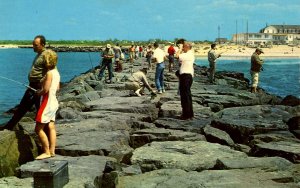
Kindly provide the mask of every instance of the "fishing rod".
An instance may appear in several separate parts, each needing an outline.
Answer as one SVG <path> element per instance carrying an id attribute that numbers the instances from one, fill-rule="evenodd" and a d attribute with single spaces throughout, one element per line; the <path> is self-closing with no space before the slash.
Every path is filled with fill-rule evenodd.
<path id="1" fill-rule="evenodd" d="M 2 76 L 0 76 L 0 78 L 11 81 L 12 82 L 16 83 L 20 85 L 22 85 L 28 88 L 29 89 L 33 90 L 35 93 L 37 90 L 31 87 L 30 86 L 23 83 L 9 78 Z"/>
<path id="2" fill-rule="evenodd" d="M 225 50 L 227 51 L 224 51 L 218 54 L 220 55 L 227 52 L 228 51 L 230 50 Z"/>

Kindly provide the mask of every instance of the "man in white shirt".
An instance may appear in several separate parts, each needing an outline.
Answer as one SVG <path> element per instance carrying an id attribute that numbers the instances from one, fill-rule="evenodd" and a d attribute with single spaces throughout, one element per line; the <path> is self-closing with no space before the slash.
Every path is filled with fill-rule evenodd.
<path id="1" fill-rule="evenodd" d="M 155 81 L 156 87 L 159 94 L 165 92 L 164 85 L 164 73 L 165 65 L 164 61 L 165 57 L 165 53 L 161 48 L 160 50 L 159 45 L 156 41 L 154 44 L 154 49 L 152 58 L 154 63 L 156 63 Z"/>
<path id="2" fill-rule="evenodd" d="M 195 58 L 194 53 L 192 49 L 192 44 L 188 42 L 185 41 L 181 50 L 178 51 L 177 56 L 179 59 L 180 66 L 179 75 L 179 86 L 182 110 L 182 114 L 179 118 L 183 120 L 192 119 L 194 116 L 192 101 L 191 88 L 193 82 L 194 70 L 193 63 L 194 65 Z"/>

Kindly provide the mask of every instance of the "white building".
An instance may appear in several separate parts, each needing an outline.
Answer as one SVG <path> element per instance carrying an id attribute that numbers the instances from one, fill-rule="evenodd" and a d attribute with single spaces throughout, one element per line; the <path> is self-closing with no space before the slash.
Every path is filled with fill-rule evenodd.
<path id="1" fill-rule="evenodd" d="M 281 44 L 292 44 L 296 45 L 300 44 L 300 25 L 271 25 L 269 26 L 264 27 L 266 28 L 261 29 L 259 33 L 244 33 L 234 34 L 232 38 L 232 41 L 237 43 L 239 44 L 256 45 Z"/>

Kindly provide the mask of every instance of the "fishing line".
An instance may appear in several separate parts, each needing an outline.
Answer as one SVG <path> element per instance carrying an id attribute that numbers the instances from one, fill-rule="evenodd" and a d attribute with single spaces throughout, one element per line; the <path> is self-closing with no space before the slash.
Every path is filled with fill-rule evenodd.
<path id="1" fill-rule="evenodd" d="M 31 87 L 30 86 L 23 83 L 9 78 L 2 76 L 0 76 L 0 78 L 11 81 L 12 82 L 13 82 L 26 87 L 34 91 L 35 93 L 37 90 Z"/>
<path id="2" fill-rule="evenodd" d="M 89 58 L 92 68 L 93 71 L 94 69 L 94 67 L 91 59 L 90 52 L 88 52 Z"/>

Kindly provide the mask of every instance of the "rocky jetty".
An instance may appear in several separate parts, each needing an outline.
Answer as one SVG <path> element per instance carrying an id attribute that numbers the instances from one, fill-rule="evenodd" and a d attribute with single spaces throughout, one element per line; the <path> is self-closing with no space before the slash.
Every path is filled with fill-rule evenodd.
<path id="1" fill-rule="evenodd" d="M 261 188 L 270 187 L 295 188 L 300 186 L 300 100 L 292 95 L 283 99 L 268 93 L 261 89 L 256 93 L 250 93 L 248 87 L 249 81 L 242 73 L 230 72 L 217 72 L 216 76 L 217 80 L 216 84 L 209 84 L 207 76 L 207 68 L 195 66 L 195 78 L 192 86 L 193 104 L 195 115 L 195 119 L 183 121 L 178 118 L 181 113 L 180 97 L 177 93 L 178 87 L 178 80 L 174 73 L 165 72 L 166 92 L 155 97 L 147 93 L 141 97 L 134 96 L 123 87 L 132 70 L 138 70 L 145 59 L 141 58 L 132 65 L 125 63 L 123 72 L 115 73 L 113 83 L 108 84 L 97 79 L 98 70 L 91 70 L 76 77 L 69 82 L 64 84 L 59 93 L 60 108 L 57 114 L 57 145 L 55 157 L 41 161 L 35 161 L 40 145 L 34 131 L 35 123 L 30 113 L 22 119 L 16 131 L 0 131 L 0 187 L 32 187 L 33 181 L 32 174 L 40 168 L 41 163 L 53 160 L 67 160 L 69 164 L 69 183 L 64 186 L 68 188 L 78 187 L 95 188 L 149 188 L 218 187 Z M 147 75 L 150 83 L 154 83 L 154 70 L 149 70 Z"/>

